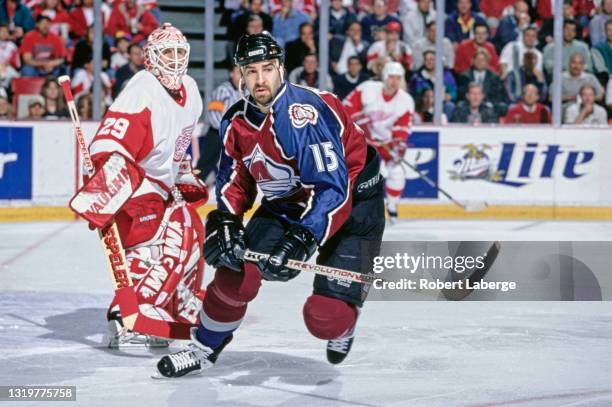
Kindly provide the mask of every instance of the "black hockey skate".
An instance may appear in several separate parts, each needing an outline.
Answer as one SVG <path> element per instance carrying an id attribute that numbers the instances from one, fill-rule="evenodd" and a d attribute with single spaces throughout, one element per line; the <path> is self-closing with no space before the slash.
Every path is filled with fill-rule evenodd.
<path id="1" fill-rule="evenodd" d="M 158 361 L 157 368 L 160 376 L 156 377 L 176 378 L 184 376 L 188 374 L 198 374 L 211 367 L 215 364 L 219 355 L 226 345 L 231 342 L 233 335 L 229 335 L 220 346 L 215 349 L 206 346 L 197 340 L 196 335 L 197 328 L 191 328 L 191 341 L 186 349 L 165 356 Z"/>
<path id="2" fill-rule="evenodd" d="M 352 346 L 355 336 L 355 326 L 347 334 L 340 338 L 333 340 L 329 340 L 327 344 L 327 359 L 329 363 L 334 364 L 341 364 L 348 355 Z"/>

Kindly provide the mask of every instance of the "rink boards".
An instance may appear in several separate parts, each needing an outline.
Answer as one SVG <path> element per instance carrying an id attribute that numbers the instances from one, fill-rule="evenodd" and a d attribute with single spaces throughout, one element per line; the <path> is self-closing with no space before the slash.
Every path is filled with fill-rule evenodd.
<path id="1" fill-rule="evenodd" d="M 494 127 L 448 126 L 439 128 L 431 127 L 415 127 L 408 141 L 409 146 L 405 158 L 459 201 L 486 201 L 490 207 L 481 212 L 467 213 L 452 205 L 435 189 L 419 178 L 418 174 L 406 167 L 407 184 L 403 194 L 405 201 L 399 211 L 401 217 L 438 218 L 542 219 L 612 219 L 612 192 L 608 186 L 612 169 L 612 131 L 609 127 L 595 128 L 566 128 L 554 129 L 549 126 L 516 126 Z M 75 140 L 70 122 L 5 122 L 0 125 L 0 220 L 68 219 L 73 217 L 66 207 L 79 182 L 80 174 Z M 84 135 L 91 137 L 96 129 L 96 122 L 83 122 Z M 213 201 L 205 210 L 214 206 Z"/>

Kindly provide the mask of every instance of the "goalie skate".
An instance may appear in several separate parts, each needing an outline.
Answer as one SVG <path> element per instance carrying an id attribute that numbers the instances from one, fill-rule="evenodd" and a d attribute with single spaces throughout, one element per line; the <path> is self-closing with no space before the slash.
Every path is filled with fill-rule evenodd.
<path id="1" fill-rule="evenodd" d="M 119 312 L 120 311 L 113 311 L 109 313 L 109 317 L 107 335 L 107 344 L 109 349 L 142 348 L 167 348 L 170 342 L 166 339 L 138 333 L 129 330 L 123 326 Z"/>
<path id="2" fill-rule="evenodd" d="M 193 375 L 200 374 L 205 370 L 213 366 L 217 360 L 218 356 L 227 344 L 231 342 L 233 335 L 228 336 L 218 348 L 213 349 L 202 344 L 196 337 L 197 328 L 192 328 L 191 333 L 191 341 L 184 350 L 167 355 L 160 359 L 157 365 L 157 371 L 152 377 L 157 379 L 166 378 L 178 378 L 189 374 Z"/>

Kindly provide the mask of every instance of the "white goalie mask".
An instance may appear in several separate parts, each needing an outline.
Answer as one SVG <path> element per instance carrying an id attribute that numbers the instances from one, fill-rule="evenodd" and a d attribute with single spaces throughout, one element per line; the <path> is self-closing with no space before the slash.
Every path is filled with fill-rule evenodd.
<path id="1" fill-rule="evenodd" d="M 148 36 L 146 44 L 144 48 L 144 61 L 145 69 L 155 75 L 162 85 L 171 91 L 175 91 L 181 89 L 183 76 L 187 71 L 190 50 L 190 46 L 182 32 L 169 23 L 165 23 L 155 30 Z"/>

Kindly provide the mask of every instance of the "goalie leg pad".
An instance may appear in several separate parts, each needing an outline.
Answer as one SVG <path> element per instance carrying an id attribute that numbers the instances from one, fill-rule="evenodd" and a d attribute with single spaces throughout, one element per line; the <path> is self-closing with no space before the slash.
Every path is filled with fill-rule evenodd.
<path id="1" fill-rule="evenodd" d="M 335 339 L 340 337 L 354 326 L 357 318 L 357 310 L 354 306 L 338 299 L 315 294 L 309 297 L 303 307 L 303 315 L 306 326 L 309 332 L 314 336 L 320 339 L 327 340 Z"/>

